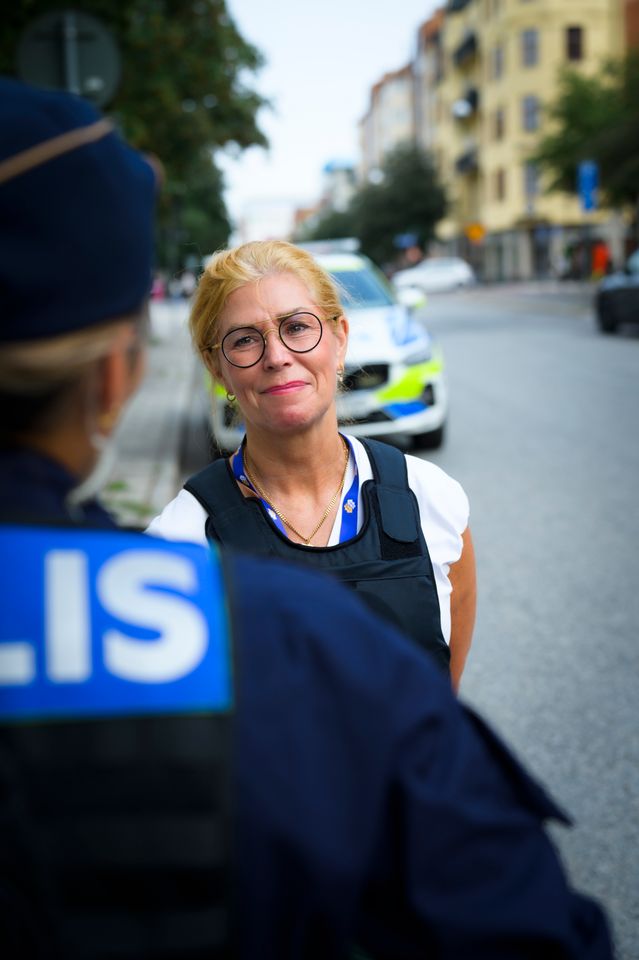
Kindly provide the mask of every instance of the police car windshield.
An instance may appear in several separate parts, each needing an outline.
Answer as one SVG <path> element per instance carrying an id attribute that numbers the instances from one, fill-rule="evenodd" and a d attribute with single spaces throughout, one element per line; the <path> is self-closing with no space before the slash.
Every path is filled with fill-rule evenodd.
<path id="1" fill-rule="evenodd" d="M 331 273 L 340 286 L 343 296 L 345 307 L 350 309 L 390 306 L 394 303 L 392 296 L 383 285 L 382 281 L 371 272 L 364 270 L 332 270 Z"/>

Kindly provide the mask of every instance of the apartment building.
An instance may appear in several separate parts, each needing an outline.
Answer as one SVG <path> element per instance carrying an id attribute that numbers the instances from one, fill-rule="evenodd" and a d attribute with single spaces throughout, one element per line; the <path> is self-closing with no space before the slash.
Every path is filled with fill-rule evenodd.
<path id="1" fill-rule="evenodd" d="M 376 178 L 384 158 L 392 149 L 401 144 L 415 142 L 416 130 L 413 67 L 412 62 L 396 71 L 387 73 L 371 89 L 369 108 L 359 124 L 360 162 L 358 169 L 358 178 L 360 182 Z"/>
<path id="2" fill-rule="evenodd" d="M 529 156 L 547 124 L 543 107 L 556 97 L 560 72 L 567 67 L 594 72 L 605 58 L 622 52 L 621 14 L 617 0 L 454 0 L 448 5 L 442 38 L 445 69 L 441 96 L 447 106 L 441 128 L 442 172 L 452 187 L 453 205 L 450 218 L 442 227 L 442 239 L 473 261 L 486 279 L 505 279 L 547 275 L 562 269 L 565 251 L 596 235 L 607 241 L 615 251 L 620 244 L 619 222 L 609 210 L 584 211 L 577 196 L 546 191 L 544 182 Z"/>
<path id="3" fill-rule="evenodd" d="M 443 76 L 442 28 L 444 21 L 444 9 L 439 9 L 433 16 L 419 27 L 417 34 L 417 42 L 413 68 L 413 80 L 416 142 L 421 148 L 436 153 L 440 112 L 440 87 Z"/>
<path id="4" fill-rule="evenodd" d="M 386 75 L 371 91 L 371 106 L 360 126 L 363 158 L 359 177 L 371 175 L 392 145 L 411 139 L 432 152 L 451 201 L 449 217 L 438 228 L 441 250 L 458 253 L 470 260 L 485 279 L 522 279 L 559 272 L 567 249 L 597 237 L 607 241 L 615 258 L 620 260 L 623 229 L 618 217 L 603 209 L 584 211 L 577 196 L 546 191 L 546 183 L 528 158 L 547 126 L 544 108 L 557 94 L 560 71 L 566 67 L 592 73 L 606 57 L 622 54 L 635 22 L 636 0 L 452 0 L 418 28 L 414 61 L 396 73 Z"/>

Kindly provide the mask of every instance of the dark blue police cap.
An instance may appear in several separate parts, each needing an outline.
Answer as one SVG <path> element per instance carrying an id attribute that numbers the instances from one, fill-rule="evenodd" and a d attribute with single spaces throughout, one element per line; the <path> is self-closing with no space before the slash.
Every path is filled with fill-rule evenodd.
<path id="1" fill-rule="evenodd" d="M 31 341 L 85 328 L 136 311 L 149 293 L 152 270 L 155 178 L 152 167 L 114 131 L 112 123 L 81 98 L 64 93 L 46 91 L 0 77 L 0 342 Z"/>

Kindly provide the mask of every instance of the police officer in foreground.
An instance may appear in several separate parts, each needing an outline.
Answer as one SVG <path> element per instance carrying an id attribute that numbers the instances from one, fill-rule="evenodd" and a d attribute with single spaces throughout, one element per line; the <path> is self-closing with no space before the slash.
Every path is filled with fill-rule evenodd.
<path id="1" fill-rule="evenodd" d="M 604 916 L 595 904 L 571 891 L 542 822 L 565 817 L 482 722 L 456 702 L 445 680 L 408 641 L 379 623 L 340 586 L 289 567 L 120 531 L 87 491 L 86 480 L 142 372 L 155 186 L 152 170 L 89 105 L 76 98 L 0 80 L 0 426 L 0 610 L 0 955 L 5 959 L 34 957 L 190 960 L 234 955 L 247 958 L 344 957 L 358 953 L 377 958 L 604 958 L 612 955 Z"/>

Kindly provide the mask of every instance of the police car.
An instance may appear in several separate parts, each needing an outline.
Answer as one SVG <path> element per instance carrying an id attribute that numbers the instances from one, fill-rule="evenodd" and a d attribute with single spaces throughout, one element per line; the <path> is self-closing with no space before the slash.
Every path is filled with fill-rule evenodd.
<path id="1" fill-rule="evenodd" d="M 352 252 L 313 252 L 316 260 L 337 282 L 350 327 L 343 388 L 336 400 L 339 423 L 350 435 L 381 438 L 407 434 L 416 448 L 436 448 L 443 442 L 447 410 L 447 389 L 442 355 L 422 322 L 414 316 L 415 299 L 409 294 L 400 301 L 383 275 L 373 263 L 361 254 Z M 235 422 L 235 409 L 227 402 L 224 390 L 217 384 L 213 389 L 212 429 L 215 442 L 222 452 L 235 450 L 243 436 L 243 424 Z"/>

